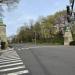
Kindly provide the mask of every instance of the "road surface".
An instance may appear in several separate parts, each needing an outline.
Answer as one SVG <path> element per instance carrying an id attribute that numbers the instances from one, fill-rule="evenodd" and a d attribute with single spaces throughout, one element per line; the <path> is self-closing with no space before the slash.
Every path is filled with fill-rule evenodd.
<path id="1" fill-rule="evenodd" d="M 74 47 L 70 46 L 72 47 L 66 46 L 45 46 L 39 47 L 41 46 L 35 47 L 31 47 L 27 48 L 29 47 L 26 48 L 25 46 L 21 48 L 21 46 L 17 47 L 15 49 L 19 55 L 22 59 L 23 61 L 27 66 L 27 69 L 28 67 L 32 75 L 75 75 L 75 47 Z"/>
<path id="2" fill-rule="evenodd" d="M 9 70 L 10 67 L 6 67 L 8 68 L 5 70 L 4 69 L 6 68 L 2 68 L 3 69 L 3 70 L 1 70 L 1 66 L 2 67 L 4 66 L 5 67 L 4 65 L 0 65 L 0 72 L 1 73 L 8 73 L 3 71 L 6 71 L 13 72 L 14 74 L 15 75 L 15 74 L 18 75 L 17 73 L 22 73 L 25 71 L 25 72 L 28 71 L 28 73 L 22 74 L 19 75 L 23 75 L 75 75 L 75 47 L 65 46 L 31 46 L 31 47 L 28 45 L 23 45 L 25 44 L 21 45 L 15 45 L 13 51 L 12 50 L 7 52 L 8 53 L 2 54 L 5 55 L 11 56 L 10 59 L 12 63 L 13 59 L 11 59 L 15 57 L 17 60 L 13 60 L 16 62 L 16 61 L 19 63 L 15 63 L 9 66 L 12 66 L 17 64 L 18 65 L 20 64 L 20 62 L 17 61 L 21 61 L 21 67 L 20 65 L 20 67 L 18 66 L 16 66 L 20 68 L 24 68 L 19 70 L 15 70 L 13 67 L 13 69 L 14 71 L 10 71 Z M 4 59 L 2 56 L 2 58 L 0 57 L 1 58 L 0 61 L 1 59 L 0 64 L 1 64 L 6 63 L 9 59 L 4 60 L 5 56 Z M 10 73 L 6 75 L 10 75 L 13 73 Z M 15 73 L 15 71 L 17 71 L 18 72 Z M 11 70 L 12 70 L 12 68 L 10 69 Z M 20 72 L 19 71 L 21 71 L 23 72 L 21 72 Z M 15 66 L 15 68 L 17 67 Z M 3 75 L 1 74 L 0 74 L 0 75 Z M 3 63 L 2 62 L 3 60 Z M 6 65 L 7 66 L 9 65 Z M 22 70 L 23 70 L 25 70 L 23 71 Z"/>

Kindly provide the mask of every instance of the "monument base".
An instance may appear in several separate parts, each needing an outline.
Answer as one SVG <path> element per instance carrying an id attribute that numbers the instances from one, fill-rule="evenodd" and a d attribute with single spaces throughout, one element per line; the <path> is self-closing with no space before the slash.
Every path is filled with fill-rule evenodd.
<path id="1" fill-rule="evenodd" d="M 67 27 L 64 35 L 64 45 L 69 45 L 71 41 L 73 41 L 72 35 L 71 31 L 69 27 Z"/>

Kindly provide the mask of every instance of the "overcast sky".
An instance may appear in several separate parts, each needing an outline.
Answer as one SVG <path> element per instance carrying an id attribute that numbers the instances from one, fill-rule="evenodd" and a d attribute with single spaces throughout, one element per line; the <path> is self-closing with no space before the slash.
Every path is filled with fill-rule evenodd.
<path id="1" fill-rule="evenodd" d="M 17 8 L 10 12 L 7 12 L 7 11 L 4 13 L 5 17 L 4 22 L 7 26 L 7 34 L 8 36 L 11 35 L 15 34 L 17 30 L 17 28 L 18 28 L 22 25 L 24 24 L 22 23 L 28 22 L 30 19 L 37 20 L 39 16 L 46 16 L 52 14 L 53 14 L 58 11 L 65 9 L 66 9 L 66 5 L 70 4 L 68 2 L 68 0 L 21 0 L 20 3 L 19 3 Z"/>

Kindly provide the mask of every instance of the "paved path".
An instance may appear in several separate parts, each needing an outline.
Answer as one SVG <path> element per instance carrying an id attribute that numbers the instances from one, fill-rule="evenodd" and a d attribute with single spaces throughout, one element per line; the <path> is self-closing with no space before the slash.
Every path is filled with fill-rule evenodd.
<path id="1" fill-rule="evenodd" d="M 25 65 L 23 63 L 21 59 L 18 55 L 14 49 L 11 49 L 7 50 L 0 52 L 0 75 L 29 75 L 29 71 L 27 70 Z"/>

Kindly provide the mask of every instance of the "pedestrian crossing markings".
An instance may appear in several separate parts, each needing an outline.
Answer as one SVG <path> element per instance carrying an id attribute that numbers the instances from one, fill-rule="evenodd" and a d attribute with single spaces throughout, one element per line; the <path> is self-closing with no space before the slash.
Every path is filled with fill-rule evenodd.
<path id="1" fill-rule="evenodd" d="M 26 68 L 26 67 L 23 63 L 21 59 L 18 55 L 14 49 L 10 49 L 10 50 L 3 52 L 1 56 L 0 57 L 0 75 L 15 75 L 28 74 L 29 72 Z"/>

